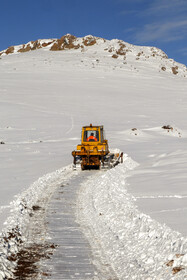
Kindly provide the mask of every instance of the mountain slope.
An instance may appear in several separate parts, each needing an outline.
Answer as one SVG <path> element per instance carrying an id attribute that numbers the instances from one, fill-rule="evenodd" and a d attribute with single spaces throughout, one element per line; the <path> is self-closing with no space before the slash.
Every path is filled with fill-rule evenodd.
<path id="1" fill-rule="evenodd" d="M 156 71 L 170 73 L 177 75 L 187 77 L 187 69 L 185 65 L 176 62 L 172 59 L 168 59 L 168 56 L 161 50 L 155 47 L 150 47 L 136 46 L 125 42 L 120 40 L 114 39 L 110 41 L 90 35 L 80 38 L 68 34 L 59 39 L 47 39 L 32 41 L 25 44 L 10 47 L 5 50 L 0 52 L 0 56 L 8 55 L 11 54 L 22 53 L 38 49 L 50 50 L 51 51 L 76 50 L 80 50 L 83 52 L 88 50 L 94 52 L 96 47 L 97 49 L 99 46 L 99 51 L 103 52 L 103 56 L 110 57 L 118 60 L 118 63 L 129 64 L 133 67 L 135 71 L 140 71 L 144 68 L 155 68 Z"/>
<path id="2" fill-rule="evenodd" d="M 181 239 L 172 239 L 171 243 L 183 250 L 182 244 L 186 244 L 186 239 L 182 237 L 187 234 L 186 221 L 186 208 L 187 198 L 186 187 L 187 175 L 186 170 L 187 154 L 186 150 L 187 128 L 186 112 L 187 104 L 187 81 L 180 64 L 178 74 L 174 75 L 171 69 L 172 64 L 179 65 L 164 57 L 163 53 L 159 50 L 156 56 L 144 57 L 151 53 L 151 48 L 137 47 L 121 42 L 127 46 L 122 49 L 118 40 L 107 41 L 97 38 L 89 36 L 89 41 L 83 44 L 83 38 L 75 38 L 62 44 L 57 40 L 55 48 L 65 48 L 61 51 L 49 51 L 53 44 L 32 51 L 16 52 L 23 47 L 15 47 L 15 53 L 7 55 L 3 53 L 0 60 L 0 147 L 1 154 L 0 169 L 0 230 L 5 232 L 10 225 L 9 214 L 15 223 L 23 220 L 23 212 L 29 213 L 30 209 L 19 203 L 24 197 L 30 201 L 30 195 L 34 199 L 40 198 L 39 190 L 41 186 L 45 187 L 45 178 L 52 179 L 51 174 L 37 179 L 45 174 L 61 168 L 72 162 L 71 152 L 80 141 L 80 131 L 82 126 L 92 123 L 96 125 L 104 125 L 109 143 L 109 148 L 118 148 L 138 162 L 138 166 L 124 175 L 122 171 L 118 177 L 115 169 L 109 171 L 120 179 L 118 183 L 111 180 L 101 182 L 97 187 L 103 195 L 97 201 L 98 192 L 95 192 L 94 202 L 99 202 L 98 212 L 94 213 L 99 220 L 107 218 L 110 213 L 109 221 L 116 231 L 115 221 L 119 221 L 118 215 L 126 224 L 127 220 L 124 216 L 124 201 L 128 200 L 128 192 L 133 195 L 129 218 L 136 226 L 135 235 L 140 236 L 143 230 L 147 240 L 151 240 L 144 219 L 144 213 L 157 221 L 170 227 L 171 236 L 178 236 L 178 230 Z M 104 205 L 109 206 L 108 201 L 117 206 L 115 211 L 111 205 L 109 212 L 103 209 L 102 197 L 106 197 Z M 143 221 L 142 225 L 137 216 L 133 221 L 132 216 L 137 205 Z M 156 225 L 154 221 L 151 233 L 157 244 Z M 174 274 L 172 279 L 182 279 L 184 271 Z M 114 237 L 124 238 L 124 227 Z M 14 217 L 14 205 L 17 205 L 19 219 Z M 160 67 L 162 62 L 168 67 L 164 72 Z M 126 55 L 122 52 L 127 48 L 132 48 Z M 123 212 L 118 213 L 119 201 Z M 140 256 L 141 263 L 145 261 L 145 256 Z M 164 243 L 164 239 L 159 235 L 159 241 Z M 141 49 L 145 55 L 137 55 Z M 172 274 L 172 266 L 167 268 Z M 52 42 L 44 40 L 42 44 Z M 93 195 L 88 196 L 93 202 Z M 127 225 L 126 232 L 130 234 Z M 0 249 L 4 250 L 3 243 Z M 176 254 L 181 253 L 177 249 Z M 171 256 L 171 262 L 175 256 Z M 129 227 L 133 229 L 130 222 Z M 38 182 L 32 185 L 34 181 Z"/>

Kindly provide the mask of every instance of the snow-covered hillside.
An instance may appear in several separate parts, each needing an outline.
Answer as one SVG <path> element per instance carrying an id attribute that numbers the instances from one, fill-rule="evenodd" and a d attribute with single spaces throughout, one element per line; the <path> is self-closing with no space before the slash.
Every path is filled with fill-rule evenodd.
<path id="1" fill-rule="evenodd" d="M 76 50 L 80 50 L 83 52 L 90 50 L 91 52 L 98 51 L 104 57 L 111 57 L 115 59 L 118 59 L 119 63 L 128 64 L 137 72 L 141 71 L 142 68 L 150 69 L 155 68 L 160 72 L 166 72 L 181 76 L 187 77 L 187 70 L 186 66 L 176 62 L 172 59 L 168 59 L 168 56 L 161 50 L 155 47 L 150 47 L 136 46 L 125 42 L 121 40 L 114 39 L 110 41 L 108 40 L 90 35 L 80 38 L 68 34 L 59 39 L 45 39 L 33 41 L 28 42 L 28 43 L 16 46 L 12 46 L 3 51 L 0 52 L 0 56 L 12 54 L 22 53 L 38 49 L 51 50 L 49 51 Z"/>
<path id="2" fill-rule="evenodd" d="M 66 166 L 72 162 L 71 152 L 80 141 L 80 134 L 81 126 L 90 124 L 99 125 L 104 124 L 110 148 L 119 148 L 130 156 L 139 165 L 133 170 L 128 172 L 125 185 L 127 191 L 133 195 L 139 211 L 150 216 L 157 221 L 170 227 L 172 231 L 178 231 L 180 238 L 185 237 L 187 232 L 186 222 L 187 210 L 186 206 L 187 198 L 186 184 L 187 178 L 186 168 L 187 164 L 186 142 L 187 136 L 187 70 L 185 66 L 167 58 L 166 54 L 155 48 L 134 46 L 119 40 L 107 40 L 90 36 L 82 38 L 76 38 L 70 35 L 66 35 L 60 39 L 40 40 L 23 45 L 12 47 L 0 53 L 0 151 L 1 155 L 0 170 L 0 229 L 6 236 L 6 229 L 10 230 L 9 217 L 14 220 L 15 206 L 23 212 L 22 206 L 17 206 L 25 191 L 31 190 L 36 194 L 32 197 L 37 199 L 37 186 L 34 191 L 32 183 L 45 174 Z M 44 176 L 43 180 L 50 180 L 50 176 Z M 103 188 L 102 193 L 107 192 L 107 188 Z M 174 274 L 174 279 L 183 279 L 176 278 L 178 274 Z M 151 225 L 157 226 L 156 222 Z"/>

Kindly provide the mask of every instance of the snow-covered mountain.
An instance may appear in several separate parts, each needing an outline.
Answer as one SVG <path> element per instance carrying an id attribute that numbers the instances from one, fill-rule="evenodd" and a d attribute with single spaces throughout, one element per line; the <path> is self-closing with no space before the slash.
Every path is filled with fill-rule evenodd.
<path id="1" fill-rule="evenodd" d="M 22 53 L 39 49 L 54 51 L 73 50 L 80 50 L 84 52 L 88 50 L 93 52 L 97 50 L 105 57 L 110 57 L 114 59 L 117 59 L 119 63 L 127 64 L 134 68 L 134 70 L 138 71 L 145 67 L 147 69 L 151 68 L 155 68 L 156 71 L 170 73 L 181 76 L 187 77 L 187 69 L 185 65 L 176 62 L 172 59 L 169 59 L 167 55 L 161 50 L 155 47 L 150 47 L 136 46 L 125 42 L 121 40 L 114 39 L 110 41 L 108 40 L 90 35 L 84 37 L 78 38 L 72 35 L 68 34 L 58 39 L 40 39 L 35 41 L 31 41 L 25 44 L 10 47 L 5 50 L 0 52 L 0 56 L 8 55 L 11 54 Z"/>
<path id="2" fill-rule="evenodd" d="M 187 129 L 187 82 L 185 66 L 167 58 L 166 54 L 157 48 L 134 46 L 119 40 L 107 40 L 91 36 L 80 38 L 67 35 L 59 39 L 41 40 L 9 48 L 1 52 L 0 63 L 0 212 L 0 279 L 11 278 L 11 272 L 16 264 L 11 259 L 27 236 L 27 229 L 32 218 L 35 214 L 33 208 L 38 202 L 44 208 L 55 189 L 64 181 L 68 182 L 69 178 L 74 176 L 68 165 L 72 163 L 71 151 L 79 144 L 81 127 L 89 124 L 104 125 L 110 148 L 120 148 L 128 157 L 124 164 L 103 174 L 100 171 L 82 186 L 79 199 L 82 206 L 80 221 L 82 226 L 97 234 L 95 240 L 100 240 L 100 245 L 109 257 L 108 262 L 115 269 L 119 279 L 184 279 L 187 267 L 186 253 L 187 243 L 186 237 L 187 196 L 186 187 L 187 175 L 186 171 L 187 155 L 186 149 Z"/>

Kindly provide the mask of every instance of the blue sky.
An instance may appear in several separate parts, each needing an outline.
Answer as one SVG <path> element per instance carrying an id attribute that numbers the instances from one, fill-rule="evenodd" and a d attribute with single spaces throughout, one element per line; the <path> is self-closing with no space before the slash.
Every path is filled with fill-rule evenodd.
<path id="1" fill-rule="evenodd" d="M 170 58 L 187 65 L 187 0 L 91 0 L 7 0 L 1 0 L 0 5 L 0 50 L 6 49 L 8 46 L 20 44 L 33 40 L 47 38 L 59 38 L 68 33 L 81 37 L 89 34 L 108 39 L 112 39 L 117 38 L 136 45 L 156 46 L 166 52 Z"/>

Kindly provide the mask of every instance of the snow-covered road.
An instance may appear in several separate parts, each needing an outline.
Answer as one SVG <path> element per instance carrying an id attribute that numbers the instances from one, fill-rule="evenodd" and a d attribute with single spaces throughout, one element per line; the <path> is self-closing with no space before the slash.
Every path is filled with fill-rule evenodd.
<path id="1" fill-rule="evenodd" d="M 75 171 L 72 179 L 63 183 L 56 191 L 50 203 L 47 211 L 48 233 L 50 234 L 51 240 L 57 247 L 52 258 L 45 262 L 45 266 L 44 271 L 49 274 L 48 279 L 62 279 L 66 280 L 73 279 L 81 280 L 92 279 L 115 279 L 111 278 L 114 274 L 109 264 L 105 267 L 104 271 L 97 268 L 95 259 L 100 253 L 96 248 L 91 248 L 88 240 L 83 233 L 80 225 L 76 220 L 76 213 L 79 206 L 77 203 L 77 196 L 80 191 L 80 185 L 87 181 L 90 176 L 94 178 L 98 175 L 98 171 L 93 171 L 77 172 Z M 91 246 L 93 247 L 93 241 Z M 98 263 L 101 263 L 100 259 Z M 99 268 L 101 268 L 101 264 L 100 264 Z"/>
<path id="2" fill-rule="evenodd" d="M 41 249 L 41 245 L 46 248 L 46 242 L 58 246 L 51 260 L 41 263 L 41 256 L 36 262 L 40 273 L 37 277 L 45 275 L 52 279 L 97 279 L 101 280 L 110 279 L 140 279 L 158 279 L 169 280 L 174 279 L 183 280 L 187 270 L 187 255 L 185 254 L 187 246 L 187 240 L 178 233 L 152 219 L 138 210 L 134 198 L 127 190 L 127 184 L 128 176 L 138 164 L 126 155 L 124 163 L 108 171 L 89 172 L 74 172 L 70 166 L 44 176 L 37 181 L 26 191 L 19 196 L 12 206 L 12 214 L 7 222 L 7 227 L 1 240 L 1 279 L 7 279 L 4 277 L 14 277 L 18 274 L 22 276 L 20 270 L 20 252 L 24 252 L 25 259 L 25 250 L 32 248 L 36 254 L 37 248 Z M 46 210 L 49 209 L 47 214 L 49 226 L 45 223 Z M 37 210 L 42 209 L 41 213 L 37 217 Z M 37 264 L 40 259 L 40 264 Z"/>

